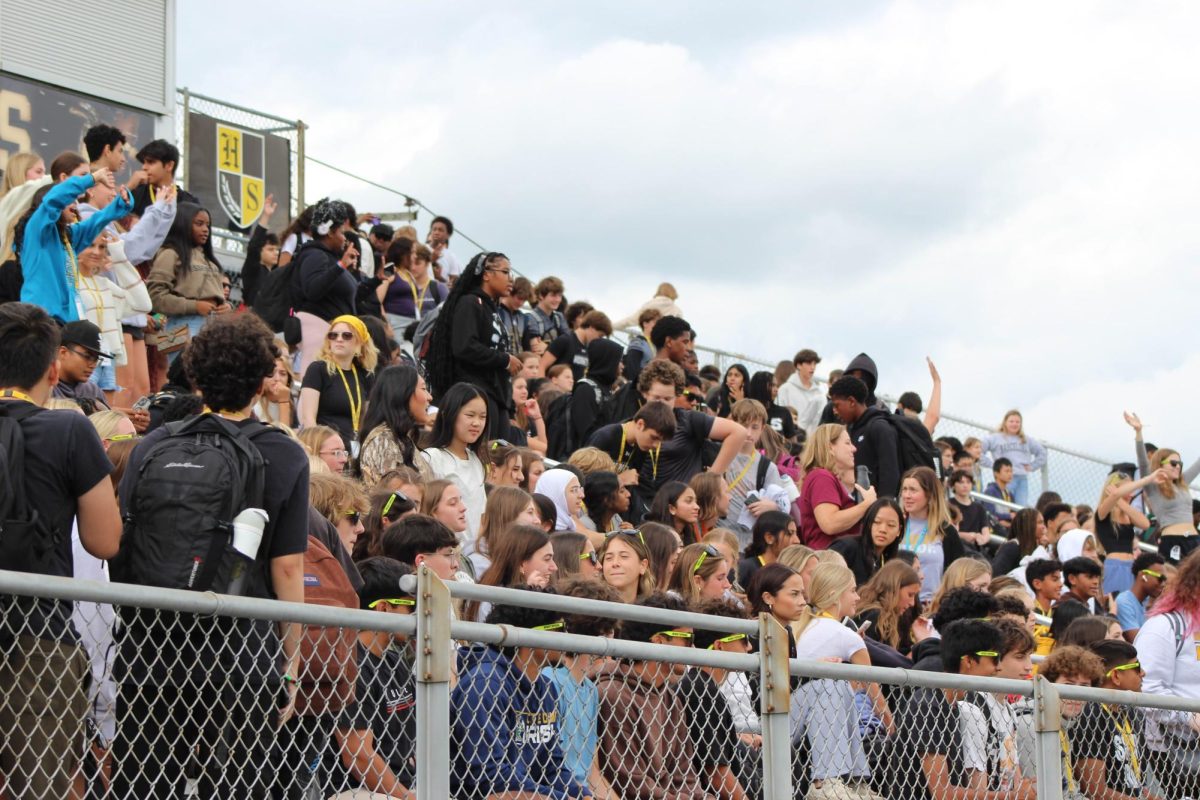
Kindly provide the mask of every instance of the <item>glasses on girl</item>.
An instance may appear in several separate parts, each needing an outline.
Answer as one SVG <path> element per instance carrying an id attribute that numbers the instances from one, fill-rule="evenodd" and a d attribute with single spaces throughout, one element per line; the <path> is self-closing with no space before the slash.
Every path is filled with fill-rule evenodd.
<path id="1" fill-rule="evenodd" d="M 339 340 L 346 341 L 352 341 L 355 337 L 355 333 L 348 331 L 330 331 L 326 337 L 328 341 L 335 341 Z"/>

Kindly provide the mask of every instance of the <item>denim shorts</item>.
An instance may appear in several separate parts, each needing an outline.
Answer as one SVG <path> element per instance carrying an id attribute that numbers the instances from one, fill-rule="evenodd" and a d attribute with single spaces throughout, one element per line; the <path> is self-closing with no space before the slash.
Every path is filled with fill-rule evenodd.
<path id="1" fill-rule="evenodd" d="M 117 385 L 115 367 L 111 359 L 102 359 L 97 366 L 90 377 L 90 382 L 96 384 L 102 391 L 119 391 L 121 388 Z"/>

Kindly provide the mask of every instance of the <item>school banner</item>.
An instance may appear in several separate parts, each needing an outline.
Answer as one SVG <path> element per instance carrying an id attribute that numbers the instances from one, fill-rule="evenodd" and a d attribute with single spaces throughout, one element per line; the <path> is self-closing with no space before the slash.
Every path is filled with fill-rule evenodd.
<path id="1" fill-rule="evenodd" d="M 289 141 L 284 138 L 248 129 L 191 111 L 189 118 L 187 165 L 187 188 L 210 210 L 214 226 L 234 230 L 249 230 L 260 217 L 265 197 L 272 193 L 280 209 L 290 209 L 291 162 Z"/>

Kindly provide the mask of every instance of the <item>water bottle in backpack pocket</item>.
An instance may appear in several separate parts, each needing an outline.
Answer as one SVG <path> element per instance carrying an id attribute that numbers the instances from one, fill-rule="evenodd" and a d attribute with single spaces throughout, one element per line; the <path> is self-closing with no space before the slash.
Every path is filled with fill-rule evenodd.
<path id="1" fill-rule="evenodd" d="M 266 521 L 262 511 L 265 463 L 253 440 L 271 428 L 255 421 L 243 428 L 213 413 L 166 425 L 167 435 L 152 444 L 143 457 L 127 502 L 120 552 L 110 565 L 114 580 L 167 588 L 262 595 L 262 570 L 249 567 L 261 564 L 266 547 L 254 546 L 255 557 L 249 559 L 234 547 L 235 519 L 240 530 Z M 255 537 L 245 529 L 239 538 L 244 542 Z"/>

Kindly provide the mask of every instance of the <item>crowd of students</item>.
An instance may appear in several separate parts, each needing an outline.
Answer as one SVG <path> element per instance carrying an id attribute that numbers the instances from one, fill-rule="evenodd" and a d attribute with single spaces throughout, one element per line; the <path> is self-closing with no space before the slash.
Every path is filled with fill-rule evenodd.
<path id="1" fill-rule="evenodd" d="M 1027 507 L 1027 477 L 1046 457 L 1015 409 L 984 439 L 933 438 L 940 417 L 941 377 L 931 361 L 929 405 L 908 391 L 894 410 L 876 399 L 880 368 L 865 352 L 817 385 L 818 353 L 806 347 L 772 372 L 698 365 L 694 332 L 670 283 L 618 325 L 584 300 L 567 303 L 561 278 L 518 278 L 507 255 L 488 251 L 461 262 L 450 249 L 454 223 L 435 217 L 423 244 L 413 228 L 394 230 L 338 199 L 321 199 L 276 233 L 272 199 L 251 231 L 239 302 L 212 248 L 210 212 L 173 183 L 179 152 L 166 141 L 144 145 L 129 183 L 116 186 L 128 149 L 121 131 L 101 124 L 84 137 L 87 156 L 11 157 L 0 203 L 0 447 L 9 468 L 0 484 L 0 568 L 411 614 L 416 604 L 399 579 L 425 564 L 441 578 L 738 619 L 768 613 L 787 628 L 793 657 L 1027 680 L 1036 666 L 1049 681 L 1200 698 L 1200 555 L 1189 484 L 1200 468 L 1144 441 L 1134 413 L 1135 463 L 1115 465 L 1092 507 L 1068 505 L 1050 491 Z M 415 796 L 413 644 L 399 634 L 317 637 L 299 625 L 217 620 L 4 596 L 0 766 L 7 797 L 177 797 L 190 779 L 204 796 Z M 615 662 L 541 649 L 475 644 L 455 652 L 452 746 L 454 797 L 759 798 L 758 675 L 634 660 Z M 1031 708 L 1023 697 L 797 679 L 790 714 L 798 798 L 1034 797 Z M 1185 714 L 1065 703 L 1061 745 L 1067 797 L 1190 797 L 1199 789 L 1197 718 Z M 756 644 L 747 636 L 471 602 L 457 610 L 464 619 L 744 654 Z M 248 552 L 238 538 L 258 520 L 262 541 Z M 638 329 L 623 347 L 612 336 L 626 324 Z"/>

